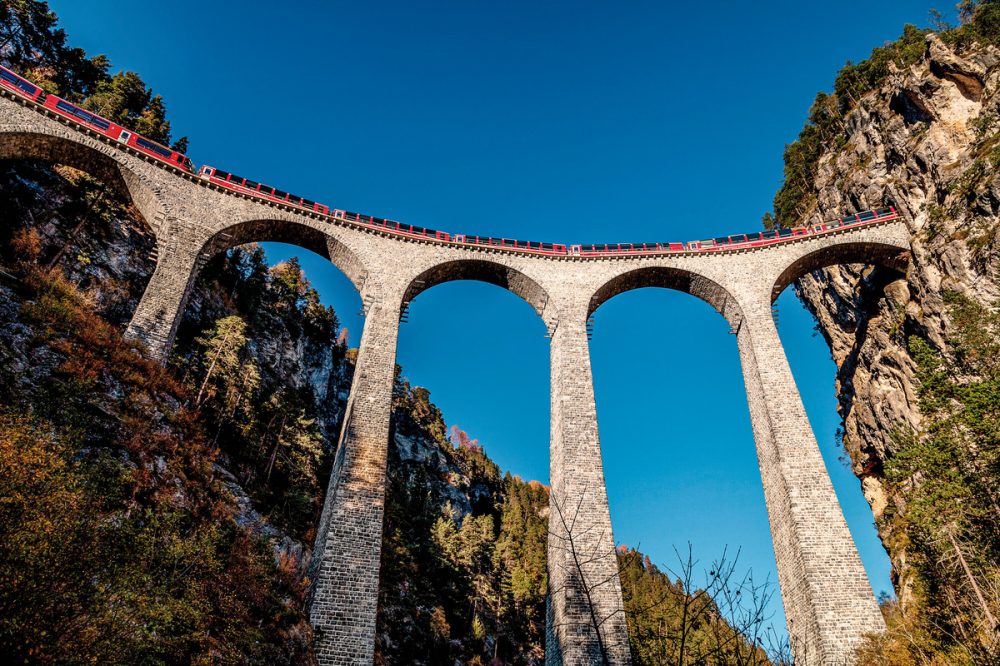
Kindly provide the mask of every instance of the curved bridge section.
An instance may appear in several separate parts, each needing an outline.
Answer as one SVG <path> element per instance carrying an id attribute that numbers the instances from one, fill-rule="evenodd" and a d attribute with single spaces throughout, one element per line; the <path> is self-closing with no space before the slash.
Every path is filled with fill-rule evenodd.
<path id="1" fill-rule="evenodd" d="M 0 91 L 0 159 L 31 158 L 66 164 L 88 171 L 130 196 L 157 236 L 157 267 L 127 332 L 159 356 L 167 354 L 197 272 L 210 255 L 242 243 L 273 240 L 296 244 L 330 258 L 360 290 L 367 317 L 359 349 L 357 367 L 314 551 L 310 612 L 319 663 L 369 665 L 373 657 L 391 395 L 399 321 L 409 301 L 431 286 L 451 280 L 482 280 L 508 289 L 528 302 L 544 320 L 551 338 L 551 476 L 547 664 L 630 664 L 628 641 L 603 472 L 585 321 L 603 302 L 624 291 L 651 286 L 681 290 L 704 300 L 728 320 L 737 337 L 792 646 L 800 664 L 844 664 L 862 634 L 883 628 L 883 622 L 822 460 L 779 339 L 769 307 L 781 290 L 804 273 L 836 263 L 872 262 L 905 270 L 910 233 L 899 217 L 805 234 L 771 244 L 732 243 L 705 253 L 680 246 L 668 252 L 606 254 L 525 252 L 487 244 L 463 244 L 410 235 L 236 192 L 145 155 L 9 93 Z"/>

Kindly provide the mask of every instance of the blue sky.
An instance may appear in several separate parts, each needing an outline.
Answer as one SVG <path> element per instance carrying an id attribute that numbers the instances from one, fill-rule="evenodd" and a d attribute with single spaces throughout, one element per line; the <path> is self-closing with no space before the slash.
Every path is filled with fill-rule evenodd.
<path id="1" fill-rule="evenodd" d="M 260 2 L 51 0 L 73 44 L 110 56 L 115 68 L 135 70 L 165 98 L 176 134 L 190 136 L 192 158 L 328 204 L 443 230 L 561 242 L 687 240 L 756 229 L 781 180 L 781 149 L 797 135 L 816 91 L 830 89 L 837 69 L 901 33 L 904 22 L 925 25 L 932 3 L 916 0 L 747 3 L 575 2 Z M 616 539 L 669 564 L 673 547 L 690 541 L 705 560 L 736 546 L 759 577 L 776 573 L 737 351 L 724 321 L 706 305 L 685 294 L 649 289 L 622 294 L 599 309 L 591 348 L 605 467 Z M 449 422 L 468 430 L 504 468 L 531 479 L 548 477 L 548 350 L 542 323 L 520 299 L 491 285 L 462 282 L 437 286 L 417 298 L 400 336 L 398 359 L 412 383 L 428 387 Z M 789 289 L 779 298 L 779 329 L 817 437 L 876 592 L 891 589 L 886 558 L 856 479 L 839 459 L 834 371 L 827 346 Z M 345 278 L 321 258 L 288 246 L 269 246 L 269 257 L 301 256 L 309 277 L 349 328 L 355 344 L 360 333 L 359 298 Z"/>

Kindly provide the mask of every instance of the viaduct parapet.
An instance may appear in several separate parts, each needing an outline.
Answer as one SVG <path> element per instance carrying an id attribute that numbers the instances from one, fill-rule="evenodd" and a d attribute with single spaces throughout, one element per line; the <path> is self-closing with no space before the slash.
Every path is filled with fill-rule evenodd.
<path id="1" fill-rule="evenodd" d="M 164 165 L 6 93 L 0 99 L 0 159 L 30 158 L 69 165 L 93 174 L 128 196 L 148 223 L 157 240 L 157 266 L 127 331 L 161 358 L 168 353 L 198 270 L 210 256 L 243 243 L 274 241 L 295 244 L 323 255 L 344 272 L 359 290 L 367 314 L 355 374 L 315 547 L 309 612 L 321 665 L 369 665 L 373 663 L 391 396 L 399 321 L 409 302 L 434 284 L 463 279 L 481 280 L 506 288 L 527 301 L 544 321 L 551 338 L 551 485 L 546 663 L 550 665 L 630 664 L 628 640 L 602 463 L 586 326 L 589 317 L 604 301 L 627 290 L 652 286 L 681 290 L 704 300 L 729 321 L 738 345 L 790 636 L 798 664 L 831 666 L 845 664 L 863 633 L 884 631 L 884 623 L 822 459 L 774 324 L 770 305 L 785 286 L 810 271 L 838 263 L 872 263 L 905 270 L 911 233 L 901 220 L 800 237 L 769 246 L 717 252 L 605 257 L 551 256 L 406 238 L 223 190 L 194 175 Z"/>

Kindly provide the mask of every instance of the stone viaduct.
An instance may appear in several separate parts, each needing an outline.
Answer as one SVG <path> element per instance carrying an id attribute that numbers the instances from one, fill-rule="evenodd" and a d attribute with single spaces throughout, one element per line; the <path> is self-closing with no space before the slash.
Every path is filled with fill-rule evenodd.
<path id="1" fill-rule="evenodd" d="M 911 236 L 903 220 L 797 238 L 766 247 L 714 252 L 590 258 L 551 256 L 406 238 L 369 227 L 338 221 L 219 189 L 197 176 L 173 169 L 4 91 L 0 101 L 0 159 L 39 159 L 87 170 L 130 198 L 157 238 L 157 265 L 127 332 L 161 357 L 168 352 L 198 269 L 214 254 L 247 242 L 276 241 L 292 243 L 326 256 L 360 291 L 366 316 L 353 383 L 314 551 L 312 592 L 309 610 L 320 664 L 370 665 L 373 661 L 390 410 L 398 327 L 407 304 L 428 288 L 450 280 L 480 280 L 508 289 L 530 303 L 551 334 L 551 521 L 548 551 L 549 585 L 546 664 L 630 664 L 626 626 L 603 472 L 586 327 L 587 318 L 607 300 L 624 291 L 651 286 L 680 290 L 704 300 L 729 321 L 738 344 L 790 636 L 799 664 L 841 665 L 863 633 L 883 630 L 885 626 L 831 483 L 778 336 L 771 309 L 773 300 L 792 281 L 812 270 L 837 263 L 873 263 L 904 270 Z"/>

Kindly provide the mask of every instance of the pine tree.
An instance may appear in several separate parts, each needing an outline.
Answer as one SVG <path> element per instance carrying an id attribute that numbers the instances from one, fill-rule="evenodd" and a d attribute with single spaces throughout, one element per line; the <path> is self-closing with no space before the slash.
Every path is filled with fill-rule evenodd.
<path id="1" fill-rule="evenodd" d="M 220 392 L 225 393 L 231 387 L 239 384 L 244 375 L 241 371 L 243 364 L 240 356 L 247 344 L 246 323 L 241 317 L 234 315 L 219 319 L 205 336 L 197 338 L 195 342 L 202 350 L 201 362 L 205 367 L 203 378 L 199 386 L 195 404 L 200 406 Z"/>
<path id="2" fill-rule="evenodd" d="M 132 129 L 148 138 L 168 146 L 171 140 L 171 128 L 166 116 L 165 103 L 160 95 L 154 95 L 136 72 L 119 72 L 113 76 L 100 81 L 83 106 L 114 122 Z M 187 138 L 181 138 L 176 145 L 178 150 L 182 151 L 187 149 Z"/>

